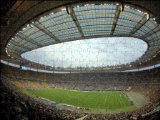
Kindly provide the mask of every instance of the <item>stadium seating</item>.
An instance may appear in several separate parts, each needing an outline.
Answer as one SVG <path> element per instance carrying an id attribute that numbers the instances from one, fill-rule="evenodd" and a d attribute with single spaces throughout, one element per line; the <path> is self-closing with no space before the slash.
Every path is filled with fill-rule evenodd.
<path id="1" fill-rule="evenodd" d="M 1 65 L 3 68 L 1 80 L 2 83 L 1 86 L 3 96 L 1 105 L 3 106 L 7 105 L 9 109 L 2 109 L 4 110 L 0 111 L 8 114 L 0 114 L 4 117 L 11 117 L 15 118 L 19 117 L 21 119 L 27 119 L 31 117 L 36 119 L 40 118 L 55 119 L 74 120 L 85 116 L 84 120 L 97 119 L 105 120 L 106 119 L 115 120 L 120 118 L 122 119 L 126 118 L 131 119 L 149 119 L 153 117 L 157 117 L 159 111 L 154 112 L 155 116 L 151 114 L 142 117 L 142 115 L 148 113 L 152 111 L 159 106 L 160 96 L 158 93 L 160 92 L 159 86 L 160 84 L 160 76 L 158 73 L 160 70 L 159 68 L 148 71 L 137 72 L 119 73 L 101 73 L 69 74 L 55 74 L 39 73 L 31 71 L 23 71 L 19 69 L 10 67 L 5 65 Z M 42 100 L 30 97 L 25 94 L 21 92 L 21 88 L 29 88 L 33 89 L 40 88 L 47 88 L 50 87 L 59 87 L 71 89 L 84 90 L 118 90 L 127 91 L 129 86 L 131 91 L 135 91 L 141 93 L 149 98 L 151 102 L 140 108 L 132 112 L 125 112 L 125 113 L 101 115 L 95 114 L 89 114 L 83 113 L 76 111 L 71 111 L 66 109 L 60 110 L 53 106 L 51 107 L 47 101 L 42 101 Z M 14 113 L 6 113 L 10 111 L 10 109 L 14 109 Z M 11 102 L 9 101 L 14 100 Z M 10 102 L 10 104 L 7 103 Z M 28 111 L 33 111 L 31 112 Z"/>

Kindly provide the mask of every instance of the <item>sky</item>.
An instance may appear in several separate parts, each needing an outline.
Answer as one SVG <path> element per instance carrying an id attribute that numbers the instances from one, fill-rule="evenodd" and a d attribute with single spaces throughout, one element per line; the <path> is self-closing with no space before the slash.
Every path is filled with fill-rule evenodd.
<path id="1" fill-rule="evenodd" d="M 111 66 L 116 65 L 127 64 L 136 60 L 142 56 L 144 54 L 148 47 L 147 43 L 142 40 L 136 38 L 128 37 L 107 37 L 103 38 L 95 38 L 82 40 L 78 40 L 70 42 L 67 42 L 51 45 L 33 50 L 22 54 L 21 56 L 26 59 L 35 62 L 51 66 L 60 67 L 94 67 Z"/>

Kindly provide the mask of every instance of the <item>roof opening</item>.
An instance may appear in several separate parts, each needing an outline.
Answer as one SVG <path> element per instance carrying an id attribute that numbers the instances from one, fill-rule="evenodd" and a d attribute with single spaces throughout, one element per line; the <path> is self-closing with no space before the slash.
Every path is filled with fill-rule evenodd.
<path id="1" fill-rule="evenodd" d="M 130 37 L 106 37 L 102 38 L 94 38 L 90 39 L 80 40 L 69 42 L 67 42 L 51 45 L 33 50 L 22 54 L 21 56 L 24 58 L 33 62 L 56 67 L 60 67 L 65 68 L 69 67 L 73 68 L 78 67 L 102 67 L 119 65 L 128 64 L 135 61 L 136 60 L 142 56 L 146 51 L 148 47 L 147 43 L 142 40 L 136 38 Z"/>

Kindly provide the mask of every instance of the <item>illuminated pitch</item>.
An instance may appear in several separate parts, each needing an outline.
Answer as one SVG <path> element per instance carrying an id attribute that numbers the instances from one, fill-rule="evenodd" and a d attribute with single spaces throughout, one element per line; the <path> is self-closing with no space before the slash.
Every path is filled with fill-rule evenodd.
<path id="1" fill-rule="evenodd" d="M 51 88 L 47 89 L 33 89 L 35 90 L 28 89 L 24 90 L 24 92 L 30 95 L 35 97 L 39 97 L 43 98 L 59 103 L 76 106 L 78 108 L 80 108 L 86 112 L 105 113 L 117 113 L 122 112 L 131 111 L 135 109 L 135 107 L 132 101 L 128 98 L 126 94 L 120 91 L 85 91 L 69 90 L 54 88 Z"/>

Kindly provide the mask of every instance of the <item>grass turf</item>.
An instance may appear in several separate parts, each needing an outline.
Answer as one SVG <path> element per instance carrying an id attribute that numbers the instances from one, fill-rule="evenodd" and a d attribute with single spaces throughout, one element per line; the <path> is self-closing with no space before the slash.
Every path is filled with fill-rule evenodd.
<path id="1" fill-rule="evenodd" d="M 91 112 L 110 112 L 114 113 L 121 112 L 129 111 L 133 110 L 134 106 L 129 100 L 127 96 L 122 93 L 124 92 L 118 91 L 84 91 L 68 90 L 56 88 L 50 88 L 46 89 L 35 89 L 33 90 L 29 89 L 25 89 L 24 92 L 35 97 L 42 97 L 55 102 L 62 103 L 79 107 L 82 107 L 87 109 Z"/>

